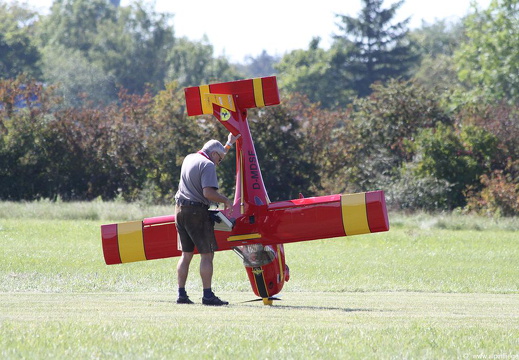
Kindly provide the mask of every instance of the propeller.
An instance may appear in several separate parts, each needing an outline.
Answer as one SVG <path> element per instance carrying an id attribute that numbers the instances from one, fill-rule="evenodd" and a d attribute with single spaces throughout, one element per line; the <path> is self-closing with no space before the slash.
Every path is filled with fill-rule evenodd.
<path id="1" fill-rule="evenodd" d="M 252 302 L 263 301 L 265 305 L 271 305 L 273 300 L 283 300 L 280 298 L 274 297 L 271 297 L 267 298 L 259 298 L 246 301 L 240 302 L 243 303 L 248 303 Z"/>

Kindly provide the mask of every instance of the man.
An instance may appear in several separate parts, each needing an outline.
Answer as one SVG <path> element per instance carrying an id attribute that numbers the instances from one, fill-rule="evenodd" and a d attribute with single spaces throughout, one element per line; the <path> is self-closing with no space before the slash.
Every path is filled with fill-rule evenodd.
<path id="1" fill-rule="evenodd" d="M 193 257 L 195 246 L 201 256 L 200 267 L 200 275 L 202 280 L 203 290 L 202 304 L 215 306 L 228 305 L 228 302 L 220 300 L 212 291 L 211 286 L 212 281 L 214 252 L 217 248 L 213 225 L 208 208 L 211 203 L 224 203 L 225 209 L 232 211 L 232 201 L 218 192 L 218 181 L 216 173 L 216 168 L 240 135 L 234 136 L 230 132 L 225 148 L 218 140 L 211 140 L 206 143 L 201 150 L 196 153 L 187 155 L 182 164 L 180 182 L 175 198 L 176 202 L 176 225 L 182 250 L 182 255 L 177 265 L 178 291 L 177 304 L 194 304 L 189 298 L 185 289 L 190 263 Z"/>

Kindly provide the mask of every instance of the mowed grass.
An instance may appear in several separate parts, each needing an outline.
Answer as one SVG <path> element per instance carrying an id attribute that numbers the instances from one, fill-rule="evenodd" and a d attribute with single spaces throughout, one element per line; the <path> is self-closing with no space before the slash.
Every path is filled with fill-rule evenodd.
<path id="1" fill-rule="evenodd" d="M 103 358 L 140 359 L 144 358 L 261 359 L 314 359 L 383 358 L 466 358 L 481 354 L 517 354 L 519 330 L 518 308 L 519 302 L 513 295 L 409 293 L 353 293 L 287 292 L 282 303 L 269 307 L 254 303 L 240 303 L 248 297 L 238 292 L 221 292 L 232 302 L 231 306 L 223 308 L 209 308 L 202 305 L 186 306 L 176 305 L 168 293 L 64 293 L 58 294 L 34 293 L 0 294 L 5 311 L 2 322 L 2 358 Z"/>
<path id="2" fill-rule="evenodd" d="M 231 252 L 216 253 L 214 287 L 218 295 L 232 303 L 226 308 L 213 308 L 200 305 L 201 290 L 196 257 L 189 280 L 188 291 L 197 304 L 190 306 L 176 304 L 176 258 L 111 266 L 104 265 L 100 240 L 100 224 L 113 222 L 111 215 L 104 220 L 103 212 L 111 212 L 101 204 L 77 204 L 79 211 L 71 204 L 44 204 L 10 204 L 11 212 L 0 202 L 0 357 L 4 359 L 32 358 L 117 359 L 197 358 L 206 359 L 251 359 L 440 358 L 519 358 L 519 219 L 498 220 L 457 215 L 390 215 L 392 229 L 386 233 L 290 244 L 285 245 L 287 263 L 291 270 L 291 280 L 285 284 L 281 298 L 271 307 L 247 300 L 255 299 L 239 257 Z M 132 205 L 136 216 L 153 216 L 165 213 L 141 213 Z M 110 209 L 122 213 L 120 206 L 109 204 Z M 24 207 L 32 216 L 22 217 Z"/>

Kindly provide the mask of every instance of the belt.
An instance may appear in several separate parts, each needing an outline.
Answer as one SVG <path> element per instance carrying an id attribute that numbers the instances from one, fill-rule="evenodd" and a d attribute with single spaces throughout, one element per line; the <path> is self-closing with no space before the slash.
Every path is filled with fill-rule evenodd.
<path id="1" fill-rule="evenodd" d="M 184 206 L 195 206 L 204 207 L 208 208 L 208 205 L 205 204 L 200 202 L 193 201 L 181 199 L 177 199 L 177 204 Z"/>

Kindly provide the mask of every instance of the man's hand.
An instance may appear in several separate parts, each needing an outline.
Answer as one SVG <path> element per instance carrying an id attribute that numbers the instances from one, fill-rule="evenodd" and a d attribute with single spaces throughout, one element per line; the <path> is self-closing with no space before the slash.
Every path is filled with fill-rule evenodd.
<path id="1" fill-rule="evenodd" d="M 239 134 L 236 136 L 235 136 L 231 133 L 229 133 L 227 143 L 232 146 L 237 140 L 237 139 L 241 137 L 241 134 Z"/>
<path id="2" fill-rule="evenodd" d="M 207 187 L 203 188 L 203 195 L 209 200 L 213 202 L 220 203 L 224 203 L 225 210 L 226 209 L 230 209 L 231 214 L 232 213 L 233 205 L 232 201 L 223 195 L 218 192 L 215 188 L 210 187 Z"/>
<path id="3" fill-rule="evenodd" d="M 224 208 L 225 210 L 229 209 L 229 214 L 232 214 L 233 210 L 233 204 L 231 200 L 227 199 L 226 203 L 225 201 L 224 204 Z"/>

